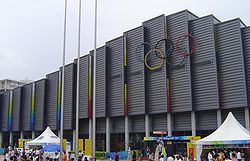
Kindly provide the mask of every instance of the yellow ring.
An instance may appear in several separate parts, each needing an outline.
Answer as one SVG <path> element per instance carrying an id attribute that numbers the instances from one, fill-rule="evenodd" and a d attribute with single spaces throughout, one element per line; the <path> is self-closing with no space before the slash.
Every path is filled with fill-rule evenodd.
<path id="1" fill-rule="evenodd" d="M 155 70 L 161 68 L 162 64 L 163 66 L 164 60 L 162 59 L 159 60 L 161 60 L 159 64 L 160 65 L 158 65 L 154 67 L 150 67 L 147 62 L 147 59 L 148 55 L 154 51 L 157 52 L 159 52 L 161 56 L 161 58 L 163 58 L 163 56 L 164 56 L 162 51 L 158 49 L 154 48 L 152 49 L 145 55 L 144 62 L 147 68 L 151 70 Z"/>

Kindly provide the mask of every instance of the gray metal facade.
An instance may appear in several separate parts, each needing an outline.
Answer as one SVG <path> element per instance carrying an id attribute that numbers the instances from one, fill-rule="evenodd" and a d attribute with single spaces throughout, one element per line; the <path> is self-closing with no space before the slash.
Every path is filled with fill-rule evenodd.
<path id="1" fill-rule="evenodd" d="M 216 110 L 212 110 L 210 111 L 201 111 L 196 113 L 196 120 L 197 130 L 213 130 L 217 129 L 217 112 Z"/>
<path id="2" fill-rule="evenodd" d="M 152 115 L 152 130 L 155 131 L 167 131 L 167 114 L 159 114 L 155 115 Z"/>
<path id="3" fill-rule="evenodd" d="M 246 77 L 245 74 L 245 64 L 244 60 L 242 43 L 241 28 L 241 23 L 239 19 L 235 19 L 229 21 L 216 24 L 216 38 L 217 46 L 218 66 L 219 70 L 218 71 L 219 75 L 221 107 L 223 109 L 233 108 L 240 107 L 244 107 L 248 106 L 247 99 Z"/>
<path id="4" fill-rule="evenodd" d="M 96 59 L 97 64 L 96 69 L 96 117 L 105 117 L 106 115 L 106 78 L 106 46 L 105 46 L 98 48 L 96 52 L 97 52 L 96 55 L 97 56 Z"/>
<path id="5" fill-rule="evenodd" d="M 217 110 L 220 110 L 223 122 L 230 110 L 244 127 L 248 121 L 246 113 L 250 100 L 250 28 L 244 26 L 239 19 L 221 22 L 211 15 L 199 18 L 186 10 L 168 16 L 162 15 L 144 22 L 138 27 L 124 32 L 122 36 L 107 42 L 104 46 L 97 49 L 96 99 L 97 133 L 102 134 L 106 133 L 106 117 L 110 117 L 110 133 L 125 133 L 126 100 L 128 104 L 128 127 L 130 133 L 145 133 L 145 114 L 149 114 L 149 132 L 156 131 L 166 131 L 170 130 L 177 133 L 184 131 L 192 131 L 191 111 L 195 112 L 196 131 L 216 130 L 217 126 Z M 60 102 L 60 94 L 64 91 L 64 129 L 69 131 L 74 129 L 75 118 L 76 66 L 76 62 L 65 66 L 65 90 L 61 92 L 61 72 L 57 71 L 49 74 L 43 79 L 35 82 L 35 131 L 42 131 L 47 125 L 53 130 L 58 130 Z M 182 65 L 175 66 L 184 58 L 175 50 L 169 60 L 172 65 L 168 65 L 165 60 L 161 69 L 153 70 L 148 69 L 143 62 L 138 61 L 137 54 L 142 58 L 149 52 L 149 47 L 143 47 L 139 53 L 135 52 L 138 45 L 144 42 L 149 42 L 154 48 L 158 41 L 164 38 L 172 39 L 176 48 L 176 41 L 182 36 L 190 32 L 196 39 L 195 52 L 190 55 Z M 80 101 L 79 114 L 81 135 L 89 133 L 89 120 L 92 116 L 93 68 L 93 53 L 92 52 L 80 58 Z M 13 90 L 12 131 L 16 132 L 25 131 L 25 135 L 31 134 L 30 130 L 32 103 L 32 83 Z M 0 123 L 1 131 L 8 132 L 9 92 L 3 92 L 0 97 Z M 183 38 L 181 45 L 183 50 L 192 51 L 192 38 Z M 157 65 L 160 60 L 153 52 L 147 62 L 151 66 Z M 160 43 L 159 49 L 165 53 L 167 49 Z M 169 122 L 167 116 L 171 116 L 172 129 L 168 127 Z M 170 80 L 170 95 L 168 95 L 168 80 Z M 127 96 L 125 86 L 127 82 Z"/>
<path id="6" fill-rule="evenodd" d="M 186 62 L 183 64 L 179 66 L 174 66 L 180 63 L 181 62 L 184 56 L 180 56 L 175 50 L 170 58 L 170 63 L 171 63 L 173 67 L 170 66 L 169 73 L 170 82 L 171 108 L 171 112 L 177 112 L 192 111 L 192 95 L 191 74 L 191 70 L 190 57 L 186 58 Z M 190 19 L 196 17 L 190 13 L 186 10 L 181 12 L 180 12 L 166 17 L 167 21 L 168 38 L 169 38 L 175 43 L 179 38 L 185 34 L 189 33 L 188 19 L 189 21 Z M 191 50 L 189 46 L 189 40 L 185 38 L 182 42 L 182 48 L 187 50 L 187 51 Z"/>
<path id="7" fill-rule="evenodd" d="M 35 105 L 34 110 L 35 108 L 35 113 L 34 130 L 39 131 L 40 131 L 44 130 L 45 126 L 45 122 L 46 120 L 44 116 L 45 116 L 45 107 L 46 85 L 46 79 L 41 79 L 43 80 L 36 81 L 35 84 Z"/>
<path id="8" fill-rule="evenodd" d="M 148 114 L 154 114 L 158 113 L 167 112 L 167 106 L 166 75 L 166 65 L 164 64 L 160 69 L 154 70 L 146 70 L 146 110 Z M 166 35 L 165 30 L 165 15 L 161 15 L 161 16 L 154 18 L 143 23 L 144 29 L 144 41 L 149 43 L 153 46 L 159 41 L 164 38 L 165 38 Z M 151 61 L 150 59 L 148 62 L 151 67 L 155 66 L 159 63 L 160 59 L 153 53 L 150 54 Z M 161 46 L 157 47 L 164 52 L 165 48 L 165 47 Z M 147 53 L 149 49 L 145 49 L 145 53 Z"/>
<path id="9" fill-rule="evenodd" d="M 47 75 L 47 81 L 46 90 L 47 88 L 46 95 L 46 101 L 47 99 L 46 106 L 46 122 L 47 126 L 49 126 L 52 130 L 56 130 L 58 125 L 57 122 L 57 115 L 58 101 L 58 97 L 59 79 L 59 71 L 52 73 Z"/>
<path id="10" fill-rule="evenodd" d="M 144 115 L 139 115 L 131 117 L 132 120 L 131 121 L 132 131 L 130 132 L 136 133 L 141 132 L 139 133 L 144 132 L 145 132 L 145 119 Z"/>
<path id="11" fill-rule="evenodd" d="M 244 27 L 246 28 L 242 28 L 241 33 L 242 31 L 243 46 L 244 50 L 245 66 L 247 79 L 248 91 L 247 90 L 248 94 L 248 103 L 250 103 L 250 87 L 249 89 L 250 83 L 250 27 Z"/>
<path id="12" fill-rule="evenodd" d="M 84 56 L 80 58 L 80 75 L 79 82 L 81 82 L 79 86 L 79 117 L 80 119 L 84 118 L 88 118 L 88 90 L 89 72 L 89 56 Z"/>
<path id="13" fill-rule="evenodd" d="M 218 87 L 217 66 L 216 51 L 215 46 L 214 23 L 214 17 L 211 15 L 204 17 L 190 21 L 190 25 L 191 31 L 197 42 L 196 47 L 195 53 L 191 55 L 192 69 L 192 76 L 193 98 L 193 107 L 195 111 L 206 110 L 219 109 L 219 96 Z"/>
<path id="14" fill-rule="evenodd" d="M 191 113 L 189 112 L 185 112 L 183 113 L 177 113 L 173 114 L 173 131 L 191 131 Z"/>
<path id="15" fill-rule="evenodd" d="M 89 134 L 89 120 L 87 119 L 80 119 L 79 122 L 79 133 L 82 134 Z"/>
<path id="16" fill-rule="evenodd" d="M 22 108 L 21 117 L 21 122 L 22 130 L 25 131 L 30 131 L 31 129 L 30 125 L 31 123 L 31 112 L 32 96 L 32 85 L 34 84 L 30 83 L 32 84 L 25 85 L 23 86 L 22 91 L 22 103 L 21 110 Z"/>
<path id="17" fill-rule="evenodd" d="M 145 82 L 144 63 L 138 60 L 141 60 L 138 58 L 143 58 L 144 52 L 143 54 L 143 49 L 138 51 L 138 57 L 137 57 L 135 52 L 138 45 L 139 45 L 144 41 L 143 38 L 143 31 L 144 31 L 142 26 L 141 26 L 124 33 L 124 35 L 126 38 L 126 53 L 127 59 L 126 57 L 127 63 L 127 85 L 128 93 L 127 91 L 128 97 L 128 115 L 136 115 L 145 114 Z"/>
<path id="18" fill-rule="evenodd" d="M 19 87 L 14 89 L 13 90 L 13 105 L 12 120 L 12 131 L 20 131 L 21 127 L 20 129 L 20 121 L 21 105 L 21 87 Z"/>
<path id="19" fill-rule="evenodd" d="M 75 72 L 75 65 L 76 64 L 72 63 L 65 66 L 64 81 L 65 82 L 64 87 L 64 130 L 69 130 L 74 128 L 74 124 L 75 122 L 73 118 L 75 118 L 75 91 L 76 87 Z"/>
<path id="20" fill-rule="evenodd" d="M 113 133 L 124 133 L 125 131 L 125 121 L 124 117 L 115 117 L 113 118 L 112 119 L 112 125 L 113 131 L 112 129 Z"/>
<path id="21" fill-rule="evenodd" d="M 100 134 L 100 133 L 103 134 L 106 132 L 106 118 L 99 118 L 96 120 L 96 124 L 97 128 L 96 126 L 97 131 L 96 132 Z"/>
<path id="22" fill-rule="evenodd" d="M 10 100 L 9 102 L 10 96 L 10 91 L 7 91 L 2 94 L 1 105 L 1 130 L 4 132 L 8 131 L 8 114 L 9 106 Z"/>
<path id="23" fill-rule="evenodd" d="M 222 122 L 225 120 L 229 112 L 232 112 L 234 116 L 239 122 L 239 124 L 240 122 L 242 126 L 246 127 L 245 120 L 244 108 L 237 108 L 235 109 L 228 109 L 222 110 Z"/>
<path id="24" fill-rule="evenodd" d="M 123 37 L 119 37 L 106 43 L 108 52 L 107 52 L 106 56 L 108 57 L 107 62 L 107 90 L 108 97 L 107 102 L 107 111 L 108 111 L 107 115 L 112 117 L 117 116 L 123 116 L 124 114 L 124 68 L 123 47 Z"/>

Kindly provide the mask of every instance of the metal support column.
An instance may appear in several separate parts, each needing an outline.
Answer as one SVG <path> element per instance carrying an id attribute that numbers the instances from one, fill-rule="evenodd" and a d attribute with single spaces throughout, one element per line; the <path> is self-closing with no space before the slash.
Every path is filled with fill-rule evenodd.
<path id="1" fill-rule="evenodd" d="M 222 121 L 221 111 L 219 110 L 217 110 L 217 127 L 219 127 L 221 125 Z"/>
<path id="2" fill-rule="evenodd" d="M 76 151 L 76 130 L 73 130 L 73 151 Z M 77 154 L 76 154 L 77 156 L 79 155 Z"/>
<path id="3" fill-rule="evenodd" d="M 0 148 L 2 148 L 3 142 L 3 136 L 1 131 L 0 133 Z"/>
<path id="4" fill-rule="evenodd" d="M 106 152 L 110 152 L 110 118 L 108 117 L 106 117 Z"/>
<path id="5" fill-rule="evenodd" d="M 249 122 L 249 108 L 247 107 L 244 108 L 245 118 L 245 125 L 247 130 L 250 130 L 249 127 L 250 129 L 249 125 L 250 127 Z"/>
<path id="6" fill-rule="evenodd" d="M 150 136 L 149 127 L 149 116 L 147 113 L 145 116 L 145 136 L 148 137 Z"/>
<path id="7" fill-rule="evenodd" d="M 11 130 L 9 134 L 10 135 L 9 140 L 9 145 L 11 145 L 12 147 L 13 143 L 13 132 Z"/>
<path id="8" fill-rule="evenodd" d="M 125 151 L 128 151 L 129 143 L 129 120 L 128 116 L 125 116 Z"/>
<path id="9" fill-rule="evenodd" d="M 22 130 L 20 133 L 20 139 L 24 139 L 24 134 Z"/>
<path id="10" fill-rule="evenodd" d="M 32 131 L 32 139 L 35 139 L 35 131 Z"/>
<path id="11" fill-rule="evenodd" d="M 196 136 L 196 116 L 194 111 L 192 111 L 191 114 L 191 122 L 192 132 L 192 136 Z"/>
<path id="12" fill-rule="evenodd" d="M 60 139 L 60 130 L 58 130 L 58 136 Z"/>
<path id="13" fill-rule="evenodd" d="M 89 122 L 89 139 L 92 139 L 92 119 L 90 117 Z"/>
<path id="14" fill-rule="evenodd" d="M 171 113 L 167 113 L 167 122 L 168 126 L 167 124 L 168 132 L 168 136 L 172 136 L 172 122 Z"/>

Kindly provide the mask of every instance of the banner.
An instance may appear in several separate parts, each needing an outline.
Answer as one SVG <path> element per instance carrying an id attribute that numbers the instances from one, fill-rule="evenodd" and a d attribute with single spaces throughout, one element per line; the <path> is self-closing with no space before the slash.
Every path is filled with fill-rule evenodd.
<path id="1" fill-rule="evenodd" d="M 78 150 L 83 152 L 83 139 L 78 139 Z"/>
<path id="2" fill-rule="evenodd" d="M 92 156 L 92 146 L 91 139 L 85 139 L 85 155 L 90 156 Z"/>

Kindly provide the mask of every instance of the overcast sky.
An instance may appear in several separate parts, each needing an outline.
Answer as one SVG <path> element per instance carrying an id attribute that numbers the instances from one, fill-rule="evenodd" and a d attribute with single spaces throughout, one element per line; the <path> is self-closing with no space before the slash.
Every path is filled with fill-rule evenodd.
<path id="1" fill-rule="evenodd" d="M 57 70 L 62 63 L 63 18 L 64 14 L 64 0 L 0 0 L 0 79 L 10 78 L 20 80 L 24 79 L 37 80 L 43 78 L 48 74 Z M 98 0 L 98 35 L 97 42 L 98 46 L 102 46 L 107 41 L 122 35 L 123 32 L 134 28 L 140 25 L 144 21 L 162 14 L 168 15 L 186 9 L 200 17 L 207 15 L 212 14 L 220 20 L 223 21 L 239 17 L 248 27 L 250 24 L 250 0 L 238 0 L 236 1 L 230 0 L 157 0 Z M 81 55 L 85 55 L 93 48 L 94 6 L 94 0 L 82 0 L 82 10 Z M 77 35 L 78 13 L 78 0 L 68 0 L 68 12 L 66 58 L 66 63 L 72 62 L 77 56 Z"/>

